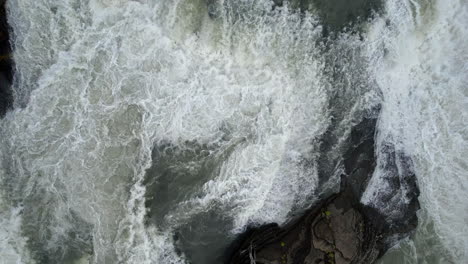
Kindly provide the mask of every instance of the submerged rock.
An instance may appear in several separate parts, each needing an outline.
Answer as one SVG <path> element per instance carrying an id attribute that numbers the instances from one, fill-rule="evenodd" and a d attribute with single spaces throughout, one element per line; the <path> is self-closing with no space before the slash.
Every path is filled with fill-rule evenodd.
<path id="1" fill-rule="evenodd" d="M 374 152 L 374 137 L 376 118 L 366 118 L 354 128 L 349 138 L 349 149 L 344 155 L 344 170 L 340 192 L 323 199 L 313 206 L 299 218 L 293 220 L 281 227 L 274 223 L 247 230 L 232 246 L 229 251 L 226 263 L 233 264 L 278 264 L 289 263 L 300 264 L 335 263 L 339 264 L 358 263 L 373 263 L 386 252 L 395 240 L 409 235 L 417 225 L 416 211 L 419 207 L 417 200 L 418 191 L 413 172 L 406 171 L 406 178 L 411 178 L 411 183 L 405 187 L 412 187 L 413 199 L 410 206 L 399 208 L 407 221 L 393 221 L 384 213 L 361 203 L 361 198 L 376 168 L 376 162 Z M 405 170 L 410 170 L 408 165 Z"/>
<path id="2" fill-rule="evenodd" d="M 351 27 L 366 21 L 374 15 L 374 13 L 379 12 L 382 8 L 383 1 L 379 0 L 355 0 L 351 1 L 347 0 L 274 0 L 274 4 L 281 6 L 285 2 L 290 2 L 293 7 L 298 8 L 303 11 L 316 11 L 319 15 L 326 29 L 332 31 L 340 31 L 347 27 Z"/>
<path id="3" fill-rule="evenodd" d="M 327 36 L 331 32 L 339 32 L 348 28 L 354 28 L 358 31 L 360 26 L 382 10 L 383 4 L 382 0 L 303 0 L 269 0 L 273 10 L 287 5 L 290 10 L 297 10 L 301 12 L 310 12 L 318 15 L 324 27 L 324 30 Z M 231 10 L 233 6 L 242 6 L 238 2 L 234 1 L 204 0 L 206 4 L 208 14 L 212 19 L 219 18 L 222 12 L 222 9 Z M 242 8 L 236 12 L 238 13 L 242 13 Z"/>

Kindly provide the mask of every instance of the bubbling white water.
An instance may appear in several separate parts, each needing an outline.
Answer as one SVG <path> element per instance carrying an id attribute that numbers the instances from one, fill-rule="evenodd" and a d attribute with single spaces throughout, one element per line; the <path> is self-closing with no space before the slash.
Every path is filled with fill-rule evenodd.
<path id="1" fill-rule="evenodd" d="M 143 224 L 145 214 L 143 176 L 151 164 L 151 148 L 159 142 L 167 142 L 184 149 L 184 142 L 207 144 L 219 143 L 224 135 L 221 128 L 229 126 L 231 141 L 245 141 L 223 165 L 223 173 L 205 184 L 205 205 L 214 200 L 234 209 L 230 212 L 239 230 L 252 221 L 283 221 L 293 203 L 304 203 L 301 193 L 293 195 L 299 185 L 308 190 L 314 190 L 314 171 L 294 173 L 297 162 L 310 151 L 305 143 L 322 134 L 328 122 L 326 107 L 327 100 L 321 75 L 321 62 L 315 58 L 316 51 L 311 43 L 319 36 L 320 30 L 311 16 L 302 22 L 298 14 L 254 15 L 263 12 L 266 1 L 259 1 L 249 17 L 234 23 L 230 20 L 234 15 L 223 15 L 221 21 L 210 21 L 203 2 L 180 1 L 176 3 L 121 1 L 60 2 L 50 1 L 18 1 L 10 6 L 10 19 L 15 32 L 15 60 L 19 69 L 15 84 L 15 100 L 25 108 L 18 108 L 4 119 L 1 125 L 3 150 L 13 156 L 3 158 L 8 170 L 1 178 L 6 182 L 11 181 L 12 203 L 24 204 L 24 215 L 40 206 L 42 217 L 23 217 L 23 226 L 35 225 L 36 229 L 26 229 L 22 233 L 49 255 L 64 253 L 77 241 L 68 238 L 68 233 L 81 229 L 73 224 L 82 221 L 91 225 L 93 263 L 177 263 L 183 261 L 173 252 L 170 231 L 161 231 Z M 271 191 L 280 188 L 286 195 L 278 202 L 271 201 Z M 259 220 L 256 213 L 261 209 L 269 211 L 269 217 Z M 228 23 L 233 23 L 228 33 L 222 29 Z M 92 252 L 84 249 L 82 261 Z M 205 210 L 200 202 L 194 210 Z M 185 15 L 190 18 L 179 25 Z M 190 7 L 200 11 L 191 13 Z"/>
<path id="2" fill-rule="evenodd" d="M 11 208 L 10 206 L 3 204 L 3 200 L 0 200 L 0 250 L 0 258 L 2 261 L 2 263 L 26 263 L 32 261 L 29 255 L 29 251 L 26 244 L 27 240 L 21 234 L 21 226 L 22 222 L 20 214 L 21 212 L 21 208 Z"/>
<path id="3" fill-rule="evenodd" d="M 410 155 L 415 163 L 415 169 L 421 191 L 420 199 L 423 211 L 419 213 L 420 223 L 413 246 L 406 247 L 409 252 L 405 263 L 465 263 L 468 259 L 468 209 L 467 205 L 468 163 L 464 158 L 468 153 L 468 131 L 466 127 L 468 116 L 468 80 L 466 76 L 468 69 L 468 32 L 466 28 L 468 21 L 468 5 L 463 1 L 405 1 L 391 0 L 386 2 L 386 15 L 371 24 L 368 42 L 369 54 L 373 56 L 372 71 L 383 94 L 382 112 L 378 126 L 379 131 L 377 148 L 389 140 L 395 144 L 397 148 Z M 372 204 L 378 208 L 383 206 L 373 197 L 386 190 L 382 180 L 387 176 L 377 169 L 374 177 L 363 199 L 365 203 Z"/>
<path id="4" fill-rule="evenodd" d="M 92 0 L 35 1 L 20 0 L 9 2 L 9 20 L 14 30 L 15 60 L 18 69 L 14 85 L 16 109 L 0 122 L 2 201 L 1 223 L 12 231 L 0 230 L 3 245 L 8 248 L 5 259 L 11 262 L 35 263 L 29 250 L 66 255 L 66 248 L 84 247 L 78 258 L 70 258 L 70 263 L 87 262 L 89 258 L 92 263 L 185 263 L 184 256 L 179 256 L 173 246 L 172 231 L 146 224 L 144 173 L 152 166 L 151 153 L 154 146 L 167 142 L 180 149 L 189 148 L 187 142 L 235 149 L 221 165 L 220 173 L 203 184 L 202 194 L 182 202 L 166 216 L 175 227 L 182 224 L 189 218 L 216 205 L 234 220 L 233 232 L 238 232 L 251 223 L 284 222 L 292 208 L 306 205 L 317 185 L 317 169 L 314 162 L 317 145 L 312 144 L 325 132 L 333 117 L 329 113 L 329 96 L 336 88 L 325 74 L 325 60 L 316 44 L 321 35 L 321 28 L 313 15 L 302 16 L 286 9 L 271 10 L 271 1 L 218 1 L 216 16 L 210 18 L 205 0 L 156 1 Z M 462 159 L 468 141 L 464 124 L 466 117 L 466 59 L 459 54 L 466 54 L 466 30 L 462 27 L 467 8 L 460 0 L 444 5 L 440 2 L 389 0 L 386 5 L 386 15 L 373 21 L 363 43 L 352 36 L 343 36 L 342 43 L 363 51 L 362 59 L 371 77 L 375 79 L 383 98 L 378 140 L 393 138 L 396 146 L 413 157 L 422 191 L 423 223 L 431 220 L 441 241 L 451 254 L 446 259 L 466 260 L 466 191 L 466 164 Z M 366 108 L 377 91 L 362 92 L 359 87 L 343 91 L 353 110 Z M 367 197 L 378 191 L 379 176 L 377 171 Z M 344 118 L 341 125 L 350 128 L 351 118 Z M 440 204 L 447 200 L 454 201 L 451 209 Z M 304 160 L 311 161 L 306 169 L 301 164 Z M 390 19 L 391 28 L 387 28 L 385 19 Z M 70 239 L 70 231 L 80 235 Z M 93 241 L 86 240 L 87 231 Z M 26 246 L 28 238 L 34 246 Z"/>

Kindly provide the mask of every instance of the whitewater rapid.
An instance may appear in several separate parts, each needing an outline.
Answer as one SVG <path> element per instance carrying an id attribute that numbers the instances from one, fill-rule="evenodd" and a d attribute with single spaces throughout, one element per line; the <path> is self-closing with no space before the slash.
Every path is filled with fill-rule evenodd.
<path id="1" fill-rule="evenodd" d="M 390 252 L 383 263 L 465 263 L 468 259 L 468 163 L 464 158 L 468 153 L 467 25 L 468 5 L 464 0 L 386 0 L 381 14 L 369 21 L 361 34 L 343 33 L 326 48 L 320 42 L 323 27 L 316 13 L 302 15 L 285 6 L 273 10 L 271 0 L 229 1 L 179 0 L 174 1 L 78 0 L 8 1 L 9 22 L 13 28 L 16 70 L 13 88 L 15 109 L 0 120 L 0 263 L 186 263 L 185 256 L 174 247 L 174 231 L 185 226 L 205 212 L 215 212 L 228 222 L 227 235 L 239 233 L 250 224 L 286 221 L 291 214 L 310 205 L 320 193 L 318 175 L 319 140 L 331 125 L 336 126 L 338 141 L 348 135 L 352 125 L 370 109 L 381 106 L 376 138 L 378 151 L 388 142 L 412 158 L 421 191 L 420 225 L 413 239 L 409 239 Z M 392 215 L 376 197 L 385 190 L 385 171 L 377 169 L 362 201 Z M 175 193 L 170 187 L 163 198 L 147 181 L 152 174 L 158 181 L 167 176 L 160 171 L 168 171 L 184 194 Z M 330 175 L 329 186 L 338 185 L 338 175 Z M 331 74 L 331 69 L 338 69 L 340 78 Z M 378 153 L 378 162 L 384 162 Z"/>
<path id="2" fill-rule="evenodd" d="M 383 263 L 465 263 L 468 259 L 468 215 L 467 194 L 468 181 L 467 162 L 464 157 L 468 154 L 468 131 L 466 126 L 468 118 L 468 44 L 467 40 L 468 6 L 467 1 L 387 1 L 388 21 L 380 20 L 375 23 L 369 34 L 370 46 L 373 50 L 376 44 L 386 49 L 387 54 L 373 51 L 374 61 L 372 70 L 383 95 L 383 107 L 378 127 L 379 133 L 377 137 L 379 141 L 391 139 L 401 149 L 412 156 L 421 192 L 420 200 L 422 209 L 419 213 L 420 222 L 414 240 L 402 246 L 406 258 L 398 257 Z M 383 29 L 389 21 L 391 30 Z M 383 38 L 381 29 L 385 33 Z"/>

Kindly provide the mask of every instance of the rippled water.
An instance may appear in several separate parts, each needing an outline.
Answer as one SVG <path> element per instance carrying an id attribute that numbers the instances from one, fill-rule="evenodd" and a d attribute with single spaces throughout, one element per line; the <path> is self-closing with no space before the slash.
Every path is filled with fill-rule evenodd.
<path id="1" fill-rule="evenodd" d="M 273 8 L 270 0 L 228 0 L 220 1 L 190 0 L 165 1 L 87 0 L 36 1 L 8 1 L 9 18 L 14 34 L 14 56 L 17 70 L 14 84 L 15 108 L 0 123 L 0 248 L 0 262 L 11 263 L 184 263 L 189 259 L 196 263 L 219 263 L 223 248 L 249 224 L 286 221 L 290 216 L 311 204 L 323 192 L 339 183 L 337 175 L 331 175 L 326 185 L 321 185 L 318 177 L 321 136 L 333 126 L 338 147 L 329 158 L 339 157 L 340 141 L 346 137 L 352 125 L 377 104 L 382 108 L 378 124 L 377 151 L 388 141 L 413 159 L 421 191 L 420 225 L 415 235 L 388 253 L 381 263 L 462 263 L 468 260 L 467 150 L 468 81 L 466 77 L 468 56 L 468 4 L 461 0 L 386 0 L 375 15 L 357 31 L 349 30 L 324 40 L 323 34 L 337 27 L 338 20 L 326 21 L 319 8 L 303 14 L 289 5 Z M 385 172 L 377 169 L 362 201 L 392 215 L 377 198 L 385 191 Z"/>

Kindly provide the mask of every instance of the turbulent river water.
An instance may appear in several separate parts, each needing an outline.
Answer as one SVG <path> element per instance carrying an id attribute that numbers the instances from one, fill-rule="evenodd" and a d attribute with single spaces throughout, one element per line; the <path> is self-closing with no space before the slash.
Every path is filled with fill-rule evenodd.
<path id="1" fill-rule="evenodd" d="M 311 204 L 322 193 L 338 184 L 338 174 L 331 174 L 326 186 L 318 183 L 320 137 L 332 126 L 338 143 L 349 134 L 352 125 L 377 106 L 381 108 L 376 133 L 377 162 L 381 165 L 385 146 L 389 142 L 412 159 L 421 192 L 420 198 L 419 225 L 415 234 L 389 251 L 380 263 L 468 263 L 468 255 L 468 3 L 464 0 L 387 0 L 357 29 L 343 30 L 324 39 L 325 23 L 317 7 L 301 13 L 291 5 L 275 6 L 268 0 L 134 0 L 10 0 L 8 4 L 8 19 L 12 29 L 16 72 L 13 86 L 14 108 L 0 122 L 0 263 L 184 263 L 205 264 L 221 262 L 219 256 L 232 239 L 249 225 L 273 222 L 282 223 Z M 391 216 L 395 209 L 377 198 L 386 191 L 384 166 L 378 166 L 361 201 Z"/>

